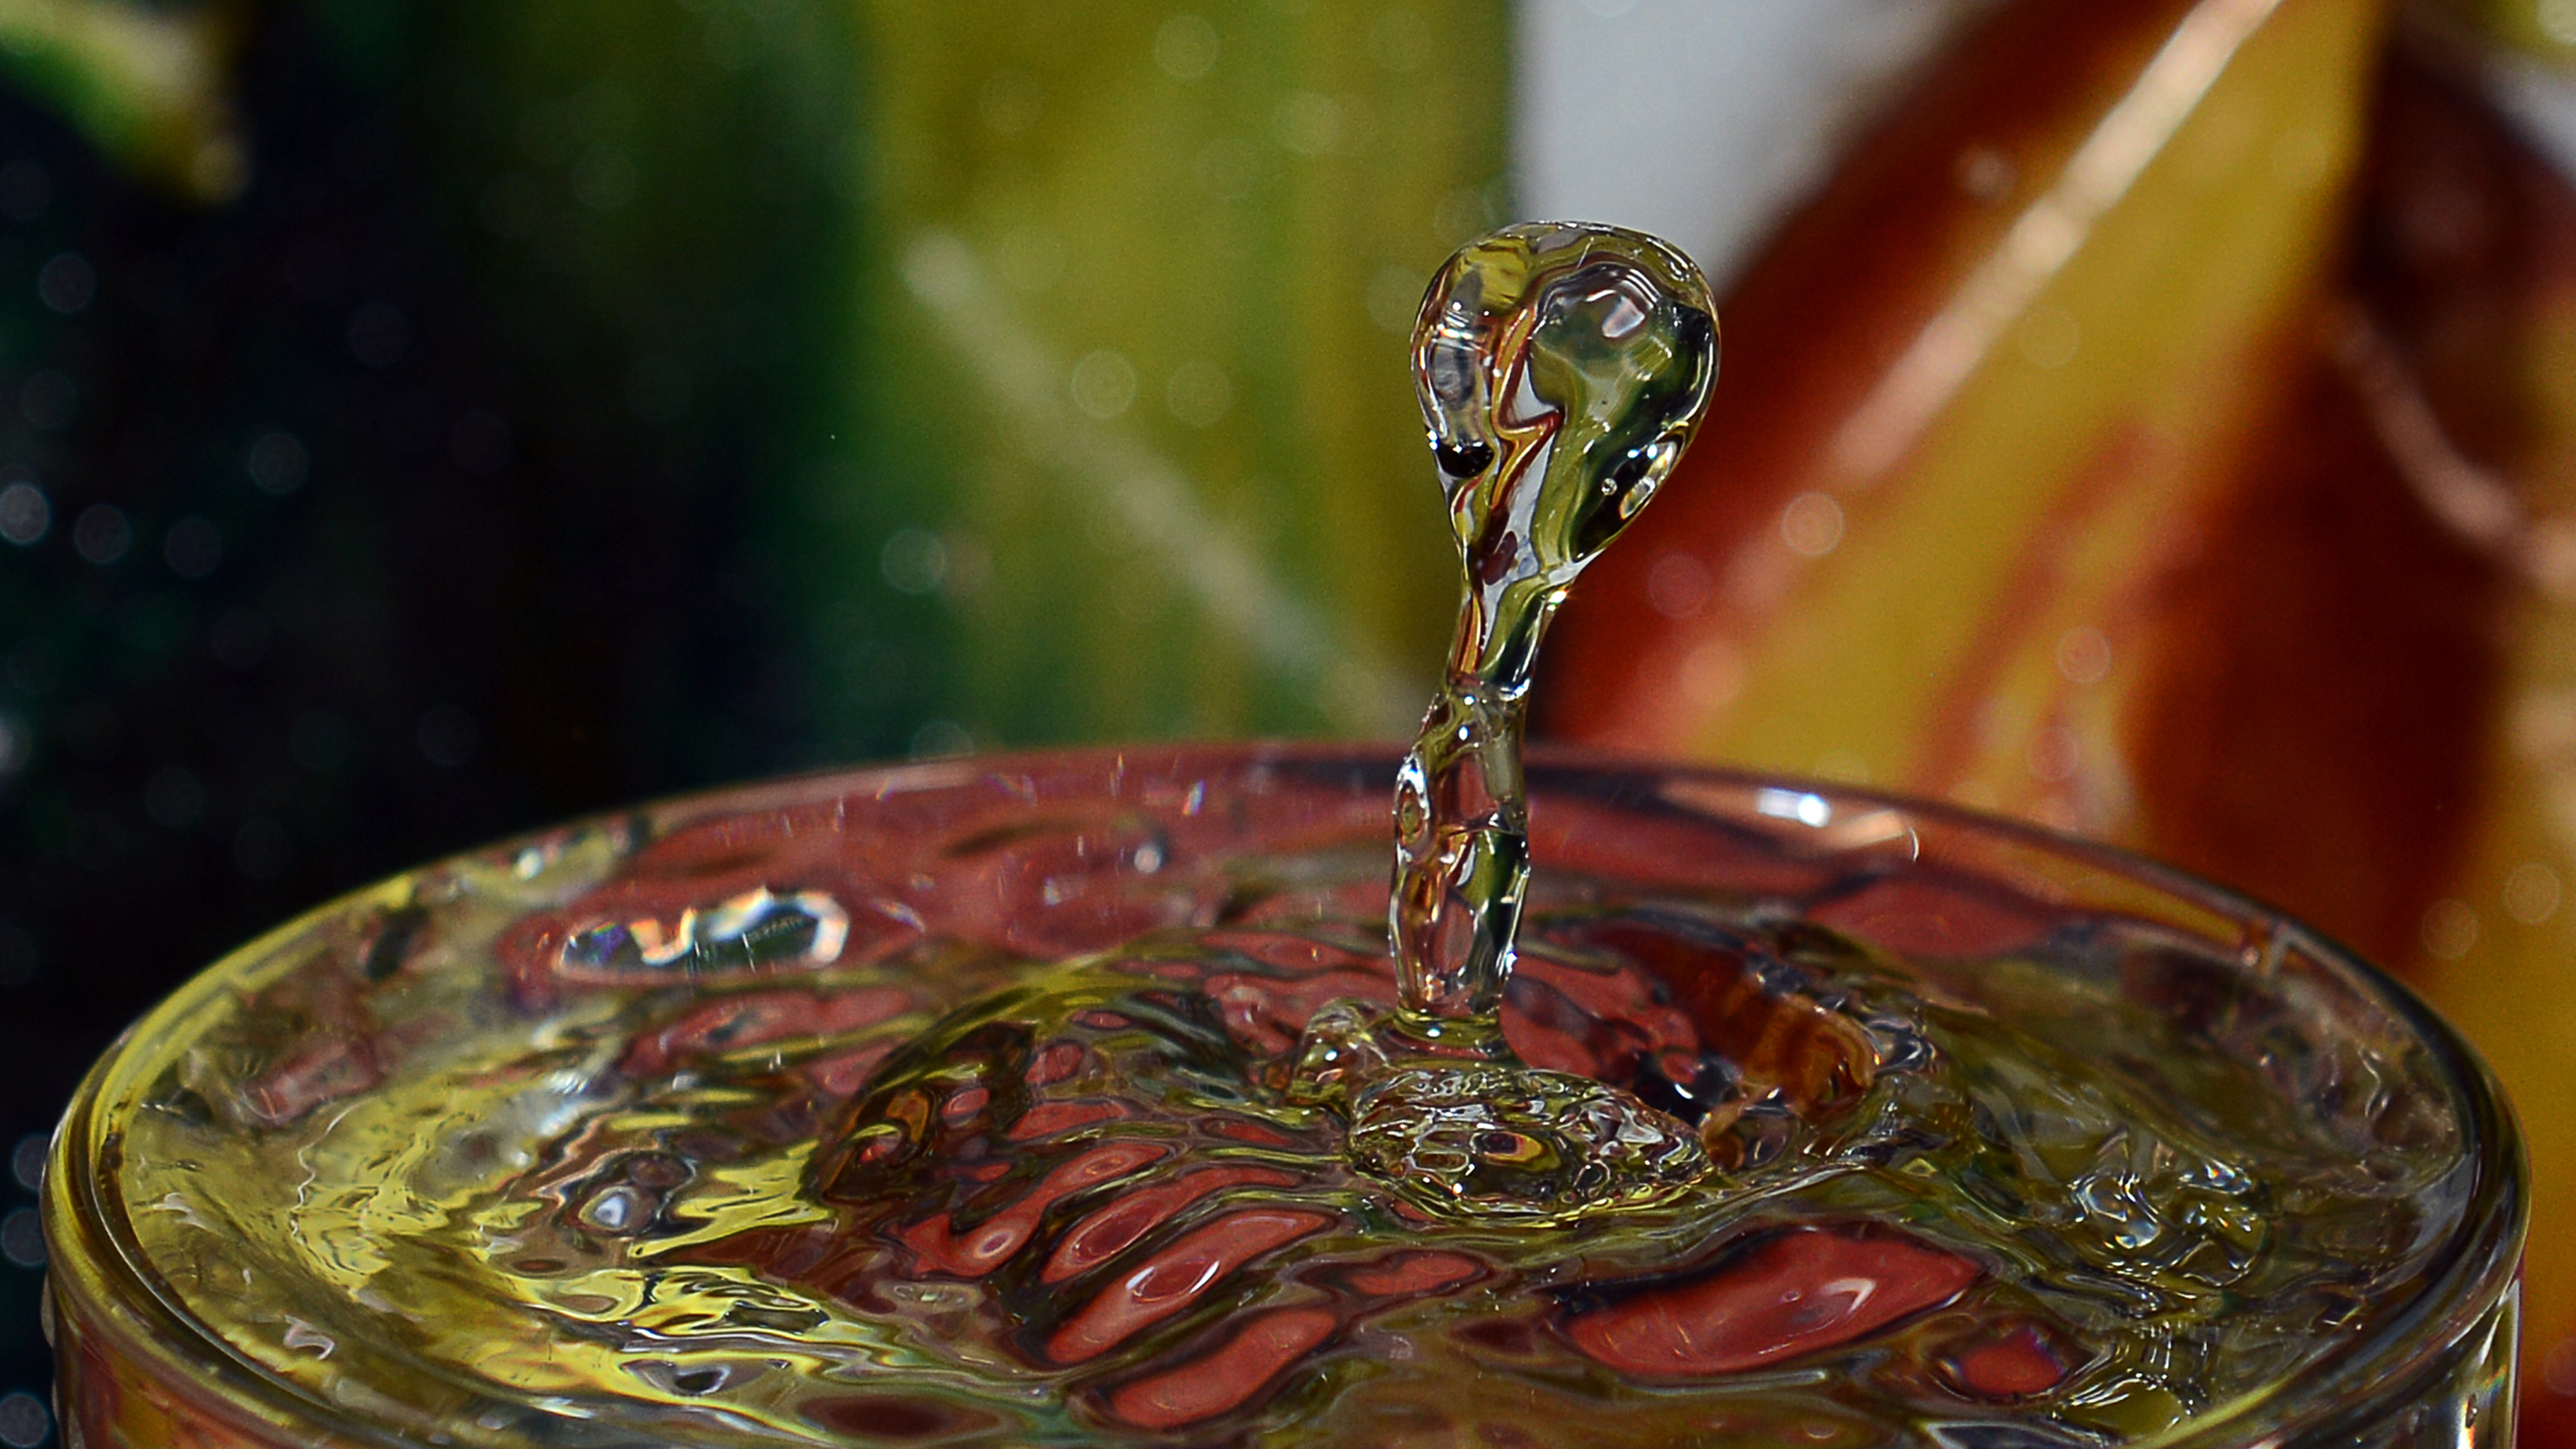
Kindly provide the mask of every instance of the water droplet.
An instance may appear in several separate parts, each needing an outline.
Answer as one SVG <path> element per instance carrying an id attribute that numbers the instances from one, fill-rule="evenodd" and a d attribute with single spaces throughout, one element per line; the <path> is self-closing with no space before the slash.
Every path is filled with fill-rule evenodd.
<path id="1" fill-rule="evenodd" d="M 1710 1165 L 1694 1130 L 1621 1089 L 1521 1064 L 1501 1039 L 1499 1015 L 1530 872 L 1520 707 L 1548 621 L 1577 576 L 1654 497 L 1704 411 L 1717 366 L 1717 326 L 1704 281 L 1688 259 L 1654 239 L 1608 227 L 1535 223 L 1498 232 L 1463 247 L 1438 273 L 1423 302 L 1413 347 L 1417 392 L 1447 489 L 1465 596 L 1448 673 L 1396 782 L 1397 871 L 1389 912 L 1400 996 L 1394 1016 L 1319 1013 L 1299 1054 L 1298 1096 L 1348 1108 L 1352 1162 L 1436 1210 L 1563 1217 L 1654 1198 L 1704 1176 Z"/>

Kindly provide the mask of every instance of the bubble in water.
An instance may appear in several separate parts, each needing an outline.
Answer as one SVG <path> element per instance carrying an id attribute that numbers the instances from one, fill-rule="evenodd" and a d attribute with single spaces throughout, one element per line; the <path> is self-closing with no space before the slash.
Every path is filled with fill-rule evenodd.
<path id="1" fill-rule="evenodd" d="M 1643 1206 L 1698 1182 L 1709 1164 L 1696 1132 L 1662 1112 L 1645 1108 L 1627 1093 L 1580 1076 L 1500 1064 L 1401 1068 L 1364 1087 L 1351 1107 L 1348 1153 L 1354 1165 L 1398 1187 L 1419 1203 L 1486 1216 L 1545 1218 L 1578 1208 Z"/>

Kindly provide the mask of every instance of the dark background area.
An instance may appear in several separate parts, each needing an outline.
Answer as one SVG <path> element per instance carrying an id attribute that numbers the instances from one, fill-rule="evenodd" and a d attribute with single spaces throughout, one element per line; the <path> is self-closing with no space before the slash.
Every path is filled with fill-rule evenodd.
<path id="1" fill-rule="evenodd" d="M 35 1326 L 42 1248 L 30 1207 L 42 1140 L 80 1074 L 128 1020 L 187 974 L 300 909 L 424 859 L 612 802 L 902 746 L 917 726 L 898 692 L 876 720 L 820 738 L 800 710 L 787 605 L 743 503 L 746 478 L 818 475 L 832 258 L 853 222 L 846 152 L 813 136 L 844 95 L 707 48 L 687 26 L 603 56 L 530 43 L 544 23 L 580 28 L 582 5 L 544 19 L 463 3 L 445 7 L 270 7 L 251 22 L 232 72 L 250 179 L 236 200 L 203 206 L 121 173 L 52 111 L 0 88 L 0 490 L 0 618 L 0 1152 L 14 1152 L 0 1199 L 0 1394 L 45 1394 L 50 1369 Z M 0 1440 L 24 1448 L 43 1419 L 0 1397 Z"/>

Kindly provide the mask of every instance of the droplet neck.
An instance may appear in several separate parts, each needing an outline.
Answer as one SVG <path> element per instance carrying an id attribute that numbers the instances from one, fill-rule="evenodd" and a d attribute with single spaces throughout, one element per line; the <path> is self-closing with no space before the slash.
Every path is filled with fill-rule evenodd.
<path id="1" fill-rule="evenodd" d="M 1401 1010 L 1409 1017 L 1486 1021 L 1496 1017 L 1508 977 L 1530 868 L 1525 787 L 1520 773 L 1524 704 L 1471 674 L 1453 671 L 1427 715 L 1422 731 L 1400 769 L 1395 795 L 1396 863 L 1389 927 L 1397 964 Z"/>

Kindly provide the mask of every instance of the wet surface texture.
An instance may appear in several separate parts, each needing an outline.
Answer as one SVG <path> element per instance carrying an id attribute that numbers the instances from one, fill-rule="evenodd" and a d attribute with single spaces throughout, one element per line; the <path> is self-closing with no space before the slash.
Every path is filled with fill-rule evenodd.
<path id="1" fill-rule="evenodd" d="M 1056 759 L 818 780 L 601 824 L 422 873 L 268 941 L 147 1033 L 109 1088 L 129 1125 L 109 1187 L 125 1232 L 197 1322 L 303 1395 L 369 1402 L 386 1421 L 474 1440 L 1039 1444 L 1180 1434 L 1190 1443 L 1369 1443 L 1438 1434 L 1605 1446 L 1728 1431 L 1856 1444 L 1941 1441 L 1945 1426 L 2011 1424 L 2019 1442 L 2084 1444 L 2148 1433 L 2298 1366 L 2322 1321 L 2359 1336 L 2404 1308 L 2455 1189 L 2460 1123 L 2403 1032 L 2264 921 L 2128 886 L 2117 909 L 2069 900 L 2114 878 L 1956 822 L 1704 776 L 1536 768 L 1539 874 L 1500 1027 L 1529 1065 L 1648 1102 L 1714 1164 L 1690 1190 L 1552 1226 L 1443 1214 L 1352 1165 L 1342 1116 L 1288 1095 L 1301 1030 L 1326 1002 L 1391 1005 L 1381 759 L 1235 753 Z M 2247 976 L 2237 953 L 2268 939 L 2269 977 Z M 1508 1164 L 1518 1144 L 1470 1139 L 1462 1147 Z"/>

